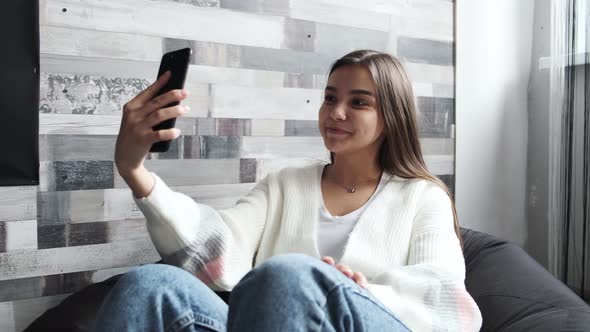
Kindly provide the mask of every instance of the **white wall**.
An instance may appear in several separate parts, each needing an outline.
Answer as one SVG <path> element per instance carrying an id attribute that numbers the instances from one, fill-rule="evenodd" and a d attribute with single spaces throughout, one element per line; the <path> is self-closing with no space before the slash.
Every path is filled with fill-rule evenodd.
<path id="1" fill-rule="evenodd" d="M 526 166 L 527 150 L 527 91 L 530 69 L 534 4 L 534 0 L 457 0 L 456 71 L 456 199 L 458 214 L 462 226 L 499 236 L 525 247 L 527 238 L 527 229 L 525 211 Z"/>
<path id="2" fill-rule="evenodd" d="M 548 254 L 549 196 L 548 178 L 549 174 L 549 148 L 550 136 L 549 120 L 550 110 L 549 106 L 550 100 L 550 72 L 548 68 L 540 69 L 540 59 L 551 55 L 551 0 L 535 0 L 535 18 L 533 34 L 531 75 L 530 74 L 528 103 L 529 117 L 528 128 L 527 195 L 527 209 L 528 231 L 527 252 L 543 266 L 548 267 Z"/>

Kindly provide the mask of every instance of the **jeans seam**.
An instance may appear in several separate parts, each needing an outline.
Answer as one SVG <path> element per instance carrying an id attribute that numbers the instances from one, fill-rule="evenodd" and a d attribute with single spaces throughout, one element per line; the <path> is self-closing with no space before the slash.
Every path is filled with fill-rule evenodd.
<path id="1" fill-rule="evenodd" d="M 324 310 L 327 305 L 327 299 L 331 294 L 331 293 L 339 288 L 346 288 L 351 291 L 355 294 L 360 296 L 368 300 L 373 303 L 378 307 L 384 312 L 390 316 L 398 322 L 405 328 L 409 331 L 412 331 L 402 322 L 391 312 L 380 303 L 376 301 L 370 297 L 363 294 L 355 289 L 351 286 L 347 285 L 343 282 L 341 282 L 333 287 L 326 293 L 325 297 L 326 299 L 322 307 Z"/>
<path id="2" fill-rule="evenodd" d="M 208 328 L 214 331 L 223 331 L 223 325 L 216 320 L 201 314 L 197 313 L 193 311 L 189 311 L 172 322 L 165 330 L 167 332 L 176 332 L 180 331 L 188 325 L 193 324 Z"/>
<path id="3" fill-rule="evenodd" d="M 189 324 L 195 321 L 194 317 L 193 312 L 190 311 L 185 313 L 177 318 L 171 323 L 165 329 L 166 332 L 176 332 L 185 327 Z"/>

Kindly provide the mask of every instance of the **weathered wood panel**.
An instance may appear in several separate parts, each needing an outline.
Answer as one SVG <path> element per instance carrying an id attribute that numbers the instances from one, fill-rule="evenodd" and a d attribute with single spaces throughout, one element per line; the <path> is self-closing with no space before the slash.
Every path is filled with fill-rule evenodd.
<path id="1" fill-rule="evenodd" d="M 59 274 L 36 277 L 24 278 L 0 281 L 0 302 L 27 299 L 39 297 L 60 295 L 75 292 L 93 283 L 102 281 L 114 275 L 126 272 L 133 267 L 118 268 Z"/>
<path id="2" fill-rule="evenodd" d="M 91 57 L 147 61 L 159 61 L 163 53 L 163 38 L 159 37 L 121 33 L 117 33 L 93 30 L 79 29 L 42 25 L 40 27 L 40 52 L 48 54 Z"/>
<path id="3" fill-rule="evenodd" d="M 319 90 L 288 88 L 254 88 L 219 85 L 212 85 L 210 110 L 213 117 L 232 118 L 284 119 L 305 120 L 315 120 L 320 106 L 323 100 L 323 92 Z"/>
<path id="4" fill-rule="evenodd" d="M 3 243 L 0 247 L 0 252 L 5 251 L 15 251 L 23 249 L 37 249 L 38 245 L 37 232 L 37 219 L 32 220 L 12 221 L 0 222 L 0 237 Z"/>
<path id="5" fill-rule="evenodd" d="M 38 224 L 41 226 L 45 225 L 73 223 L 87 223 L 108 221 L 134 220 L 144 218 L 134 203 L 131 192 L 127 187 L 119 189 L 91 190 L 56 192 L 40 192 L 38 200 Z M 238 199 L 244 195 L 253 187 L 253 183 L 204 185 L 192 185 L 175 186 L 165 179 L 166 183 L 179 192 L 186 194 L 194 199 L 199 203 L 206 204 L 218 209 L 231 207 Z M 256 175 L 256 169 L 249 176 Z"/>
<path id="6" fill-rule="evenodd" d="M 93 0 L 81 2 L 75 1 L 65 1 L 45 0 L 40 13 L 40 19 L 43 24 L 55 26 L 70 27 L 144 35 L 219 42 L 233 44 L 275 48 L 280 47 L 283 39 L 282 29 L 284 18 L 273 16 L 264 16 L 227 10 L 194 6 L 188 4 L 158 1 L 129 0 L 124 2 L 111 0 L 103 1 Z M 233 27 L 239 27 L 239 34 Z"/>
<path id="7" fill-rule="evenodd" d="M 87 246 L 56 248 L 40 250 L 21 250 L 12 252 L 0 253 L 0 264 L 3 268 L 0 272 L 0 280 L 5 280 L 84 271 L 136 265 L 152 262 L 159 260 L 159 256 L 149 239 L 141 239 L 122 242 L 117 242 Z"/>
<path id="8" fill-rule="evenodd" d="M 17 187 L 0 187 L 0 221 L 17 221 L 34 219 L 36 216 L 36 205 L 35 200 L 37 188 L 36 186 L 22 186 Z"/>

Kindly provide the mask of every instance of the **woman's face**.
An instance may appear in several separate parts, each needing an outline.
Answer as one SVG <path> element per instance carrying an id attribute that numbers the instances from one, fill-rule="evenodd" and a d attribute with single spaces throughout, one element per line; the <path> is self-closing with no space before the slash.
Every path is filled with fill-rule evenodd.
<path id="1" fill-rule="evenodd" d="M 377 152 L 383 139 L 381 134 L 383 133 L 383 117 L 377 106 L 376 93 L 376 88 L 369 71 L 364 66 L 344 66 L 337 69 L 330 75 L 325 91 L 325 98 L 319 112 L 319 122 L 320 132 L 324 140 L 324 144 L 329 151 L 339 154 L 345 154 L 368 150 Z"/>

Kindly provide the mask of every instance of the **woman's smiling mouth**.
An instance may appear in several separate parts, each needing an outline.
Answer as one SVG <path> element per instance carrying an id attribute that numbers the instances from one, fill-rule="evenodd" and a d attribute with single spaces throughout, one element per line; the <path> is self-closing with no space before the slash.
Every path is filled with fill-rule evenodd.
<path id="1" fill-rule="evenodd" d="M 345 130 L 339 129 L 340 128 L 327 127 L 327 133 L 331 135 L 346 135 L 351 133 Z"/>

